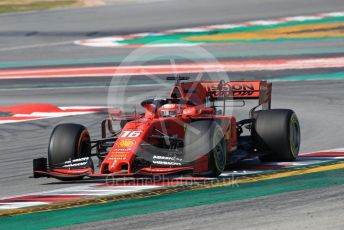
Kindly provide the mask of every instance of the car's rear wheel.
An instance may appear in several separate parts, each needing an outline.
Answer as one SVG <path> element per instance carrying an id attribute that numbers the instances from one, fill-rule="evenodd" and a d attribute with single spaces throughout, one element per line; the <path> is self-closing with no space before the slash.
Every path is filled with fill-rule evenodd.
<path id="1" fill-rule="evenodd" d="M 271 110 L 259 111 L 257 115 L 255 124 L 253 132 L 253 136 L 258 150 L 263 155 L 260 155 L 260 161 L 292 161 L 296 159 L 298 155 L 300 147 L 301 142 L 300 131 L 300 127 L 298 119 L 294 111 L 287 109 L 273 109 Z"/>
<path id="2" fill-rule="evenodd" d="M 54 128 L 50 138 L 48 152 L 48 163 L 50 167 L 54 166 L 58 166 L 62 164 L 66 161 L 84 157 L 91 157 L 91 142 L 90 136 L 88 130 L 84 126 L 77 124 L 60 124 Z"/>
<path id="3" fill-rule="evenodd" d="M 201 174 L 202 176 L 215 177 L 219 176 L 223 171 L 226 165 L 226 143 L 224 139 L 224 135 L 222 129 L 216 122 L 208 120 L 201 121 L 197 121 L 187 125 L 185 133 L 184 148 L 184 153 L 185 157 L 191 161 L 194 161 L 204 156 L 208 156 L 208 171 Z"/>

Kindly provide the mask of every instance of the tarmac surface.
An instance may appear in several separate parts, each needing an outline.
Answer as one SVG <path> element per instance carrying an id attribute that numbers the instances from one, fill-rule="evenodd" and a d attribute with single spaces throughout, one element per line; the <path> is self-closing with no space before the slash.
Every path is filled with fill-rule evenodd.
<path id="1" fill-rule="evenodd" d="M 120 49 L 92 48 L 73 45 L 74 40 L 131 33 L 158 31 L 162 30 L 212 24 L 233 23 L 249 20 L 339 11 L 344 11 L 344 0 L 335 0 L 327 1 L 315 0 L 311 2 L 305 0 L 277 1 L 268 0 L 230 1 L 223 0 L 213 1 L 202 0 L 196 1 L 169 0 L 171 1 L 150 1 L 139 4 L 113 4 L 105 7 L 0 15 L 0 63 L 51 60 L 121 57 L 128 55 L 133 49 Z M 224 203 L 153 214 L 80 226 L 80 228 L 153 229 L 207 229 L 211 228 L 220 229 L 236 228 L 243 229 L 288 229 L 292 228 L 333 229 L 342 229 L 343 203 L 343 186 L 338 187 L 296 192 L 230 203 Z M 70 186 L 58 183 L 52 179 L 29 179 L 32 173 L 32 159 L 46 154 L 49 137 L 54 126 L 59 123 L 72 122 L 81 123 L 89 128 L 92 137 L 100 137 L 100 123 L 105 114 L 70 117 L 0 125 L 0 185 L 0 197 L 5 197 Z M 343 110 L 344 102 L 344 81 L 304 81 L 302 82 L 276 82 L 273 86 L 273 108 L 290 108 L 295 110 L 300 120 L 302 133 L 302 152 L 306 152 L 343 147 L 344 131 L 341 127 L 344 122 Z M 58 105 L 107 105 L 108 87 L 112 78 L 62 79 L 52 79 L 37 81 L 14 80 L 1 82 L 0 91 L 0 106 L 19 103 L 50 103 Z M 344 44 L 342 40 L 322 41 L 244 44 L 228 45 L 220 47 L 207 47 L 209 53 L 226 52 L 230 55 L 223 59 L 250 58 L 245 52 L 261 52 L 268 56 L 276 50 L 323 49 L 331 49 L 342 48 Z M 283 76 L 291 72 L 280 72 L 243 73 L 239 78 L 250 79 L 268 78 L 272 76 Z M 299 70 L 291 74 L 319 73 L 343 70 L 337 69 L 321 70 Z M 127 88 L 138 94 L 158 86 L 133 86 Z M 320 51 L 307 57 L 323 56 Z M 341 50 L 328 56 L 342 55 Z M 231 58 L 231 52 L 240 52 Z M 306 55 L 290 55 L 301 57 Z"/>
<path id="2" fill-rule="evenodd" d="M 114 4 L 90 8 L 63 10 L 55 10 L 40 12 L 0 15 L 0 62 L 11 62 L 41 60 L 82 59 L 87 58 L 124 57 L 134 49 L 123 49 L 93 48 L 72 45 L 75 40 L 117 35 L 145 32 L 157 32 L 163 30 L 215 24 L 244 22 L 250 20 L 257 20 L 331 12 L 344 11 L 343 0 L 332 0 L 328 1 L 314 0 L 310 3 L 306 0 L 275 1 L 269 0 L 249 0 L 245 1 L 235 0 L 219 0 L 210 2 L 206 0 L 191 0 L 187 1 L 179 0 L 161 1 L 138 1 L 142 4 Z M 278 49 L 292 49 L 324 47 L 338 47 L 343 46 L 343 41 L 330 41 L 326 42 L 309 42 L 273 44 L 269 43 L 257 44 L 238 44 L 221 47 L 209 47 L 209 52 L 223 51 L 224 52 L 266 50 L 267 55 L 269 50 Z"/>

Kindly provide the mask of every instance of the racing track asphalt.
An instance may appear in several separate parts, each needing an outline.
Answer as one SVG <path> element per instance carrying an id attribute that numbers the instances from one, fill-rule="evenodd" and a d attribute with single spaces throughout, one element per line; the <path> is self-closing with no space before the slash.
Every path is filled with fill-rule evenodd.
<path id="1" fill-rule="evenodd" d="M 0 15 L 0 62 L 10 62 L 40 60 L 97 58 L 125 56 L 133 49 L 124 49 L 92 48 L 72 45 L 73 40 L 143 32 L 157 32 L 162 30 L 205 25 L 242 22 L 253 20 L 269 19 L 277 17 L 296 16 L 319 13 L 343 11 L 344 5 L 342 0 L 332 0 L 328 1 L 318 0 L 309 1 L 305 0 L 274 1 L 270 0 L 249 0 L 245 1 L 237 0 L 219 0 L 215 1 L 201 0 L 163 0 L 159 1 L 144 1 L 140 4 L 116 4 L 102 7 L 66 10 L 57 10 L 42 12 Z M 222 51 L 227 52 L 255 50 L 287 49 L 314 48 L 318 46 L 326 48 L 342 47 L 344 42 L 336 41 L 322 42 L 281 43 L 277 44 L 265 43 L 256 45 L 248 44 L 240 44 L 217 47 L 208 47 L 210 52 Z"/>
<path id="2" fill-rule="evenodd" d="M 0 62 L 9 62 L 39 60 L 50 60 L 82 58 L 98 58 L 124 56 L 133 50 L 129 49 L 95 49 L 71 45 L 72 40 L 117 34 L 142 32 L 181 27 L 227 23 L 258 19 L 338 11 L 344 11 L 343 0 L 320 1 L 315 0 L 311 3 L 305 0 L 279 1 L 264 0 L 234 1 L 219 0 L 215 2 L 206 0 L 194 1 L 171 0 L 145 4 L 99 7 L 90 9 L 60 10 L 48 12 L 0 15 Z M 311 227 L 322 229 L 327 226 L 336 227 L 343 214 L 343 187 L 298 192 L 234 203 L 205 206 L 143 216 L 136 219 L 122 219 L 120 225 L 133 229 L 149 229 L 170 228 L 193 229 L 212 228 L 221 229 L 231 227 L 235 228 L 288 229 L 294 226 L 300 228 L 309 226 L 316 219 Z M 274 83 L 273 92 L 273 107 L 293 108 L 297 113 L 302 125 L 302 152 L 339 147 L 343 147 L 344 130 L 340 127 L 344 121 L 343 111 L 344 81 L 314 81 L 312 82 L 296 82 Z M 69 186 L 65 184 L 57 184 L 51 179 L 30 179 L 32 158 L 45 155 L 48 141 L 53 126 L 62 122 L 79 122 L 89 127 L 93 137 L 99 136 L 99 122 L 104 115 L 86 115 L 78 117 L 71 117 L 2 125 L 0 127 L 0 144 L 1 148 L 0 161 L 0 196 L 3 197 Z M 40 102 L 62 105 L 106 105 L 107 89 L 103 81 L 97 83 L 97 87 L 79 84 L 82 80 L 75 80 L 70 88 L 61 86 L 70 82 L 58 82 L 59 87 L 18 89 L 0 90 L 0 104 Z M 287 43 L 243 44 L 232 47 L 210 47 L 209 52 L 228 51 L 266 50 L 267 54 L 273 49 L 329 48 L 343 47 L 343 41 L 331 41 L 321 43 L 313 42 Z M 111 222 L 94 223 L 101 228 L 115 224 L 118 220 Z M 9 84 L 13 86 L 20 83 L 15 81 Z M 145 88 L 136 87 L 137 93 Z M 264 224 L 260 221 L 269 219 Z M 208 214 L 200 216 L 200 212 Z"/>
<path id="3" fill-rule="evenodd" d="M 302 228 L 323 229 L 326 225 L 332 229 L 342 229 L 343 199 L 344 186 L 310 191 L 302 191 L 229 203 L 224 203 L 151 214 L 135 217 L 105 221 L 77 226 L 77 229 L 103 229 L 109 227 L 119 229 L 207 229 L 211 228 L 220 229 L 236 228 L 243 229 L 286 229 L 293 227 L 300 229 Z M 80 122 L 89 128 L 93 137 L 99 137 L 99 122 L 106 115 L 84 115 L 86 116 L 71 117 L 2 125 L 0 131 L 0 144 L 1 148 L 0 163 L 0 196 L 3 197 L 64 187 L 72 185 L 58 183 L 53 179 L 30 179 L 32 158 L 46 155 L 48 139 L 53 127 L 60 122 Z M 344 131 L 340 128 L 344 121 L 342 113 L 344 92 L 344 81 L 334 81 L 322 82 L 294 82 L 274 83 L 273 90 L 273 107 L 292 108 L 297 112 L 302 126 L 302 150 L 306 152 L 343 146 Z M 68 98 L 73 98 L 72 104 L 84 102 L 87 89 L 71 89 L 61 88 L 55 90 L 62 102 Z M 46 102 L 57 102 L 56 94 L 51 94 L 49 90 L 41 90 L 32 94 L 28 101 L 35 101 L 44 97 Z M 105 105 L 107 87 L 95 89 L 91 95 L 93 104 Z M 140 92 L 148 88 L 136 89 Z M 23 97 L 19 93 L 17 97 Z"/>
<path id="4" fill-rule="evenodd" d="M 35 121 L 12 124 L 5 124 L 0 126 L 0 144 L 1 148 L 0 161 L 0 182 L 1 186 L 0 195 L 2 197 L 57 188 L 71 185 L 61 184 L 54 184 L 55 180 L 51 179 L 30 179 L 32 167 L 32 159 L 36 157 L 45 156 L 47 149 L 47 145 L 51 131 L 56 124 L 64 122 L 73 122 L 80 123 L 89 128 L 93 138 L 100 137 L 100 122 L 106 115 L 92 115 L 76 116 Z M 344 93 L 343 89 L 344 85 L 343 81 L 327 81 L 312 82 L 287 82 L 281 83 L 275 82 L 273 85 L 273 108 L 290 108 L 295 110 L 299 117 L 302 128 L 302 152 L 306 152 L 343 147 L 343 142 L 344 130 L 339 127 L 344 123 L 344 116 L 342 116 L 342 112 Z M 63 102 L 67 101 L 72 105 L 84 105 L 90 103 L 93 105 L 106 105 L 107 99 L 107 87 L 100 87 L 92 90 L 92 94 L 88 95 L 90 88 L 67 88 L 45 89 L 13 90 L 12 98 L 22 98 L 26 95 L 29 95 L 25 102 L 43 102 L 42 97 L 45 103 L 66 104 Z M 138 95 L 156 86 L 134 87 L 131 89 Z M 6 91 L 0 91 L 0 104 L 6 103 L 5 95 Z M 243 114 L 234 110 L 234 114 Z"/>

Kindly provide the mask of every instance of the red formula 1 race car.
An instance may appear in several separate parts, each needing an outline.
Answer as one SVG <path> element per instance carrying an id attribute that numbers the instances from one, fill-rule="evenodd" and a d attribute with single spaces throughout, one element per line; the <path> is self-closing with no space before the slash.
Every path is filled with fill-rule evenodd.
<path id="1" fill-rule="evenodd" d="M 198 82 L 189 82 L 187 77 L 169 77 L 168 80 L 175 80 L 174 87 L 166 98 L 156 99 L 148 99 L 140 102 L 145 112 L 141 114 L 122 115 L 118 112 L 102 122 L 102 140 L 91 141 L 89 133 L 84 126 L 76 124 L 63 124 L 56 126 L 51 135 L 48 152 L 48 158 L 35 159 L 33 163 L 34 169 L 34 177 L 52 177 L 62 180 L 76 180 L 84 177 L 129 176 L 143 176 L 177 174 L 190 174 L 196 176 L 215 177 L 221 174 L 227 165 L 249 158 L 258 157 L 263 161 L 294 161 L 298 155 L 300 144 L 300 128 L 296 114 L 290 109 L 271 109 L 271 84 L 264 81 Z M 231 106 L 245 105 L 245 101 L 254 99 L 259 102 L 250 111 L 247 119 L 238 121 L 236 117 L 226 114 L 226 110 Z M 100 169 L 95 172 L 92 157 L 98 157 Z M 120 120 L 122 129 L 113 131 L 113 124 L 115 120 Z"/>

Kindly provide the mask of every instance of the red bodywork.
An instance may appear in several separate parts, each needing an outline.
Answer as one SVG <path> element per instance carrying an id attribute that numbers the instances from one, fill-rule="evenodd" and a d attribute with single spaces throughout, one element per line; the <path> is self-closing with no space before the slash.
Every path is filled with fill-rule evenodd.
<path id="1" fill-rule="evenodd" d="M 144 143 L 154 144 L 159 141 L 150 137 L 159 134 L 158 130 L 162 130 L 164 134 L 178 138 L 183 140 L 185 132 L 185 126 L 192 121 L 197 120 L 214 120 L 222 127 L 227 147 L 227 154 L 230 156 L 237 148 L 237 122 L 234 116 L 220 114 L 216 108 L 208 105 L 216 101 L 227 100 L 236 100 L 257 99 L 262 107 L 266 109 L 270 108 L 271 100 L 271 85 L 264 81 L 234 81 L 230 82 L 177 82 L 167 98 L 177 98 L 194 103 L 180 105 L 176 115 L 172 117 L 161 117 L 160 113 L 161 111 L 152 104 L 144 104 L 145 114 L 132 116 L 131 121 L 127 122 L 121 131 L 117 133 L 118 137 L 115 141 L 111 149 L 101 163 L 99 173 L 94 174 L 94 170 L 90 168 L 78 169 L 56 169 L 52 168 L 46 171 L 36 171 L 36 172 L 54 177 L 63 178 L 63 176 L 77 177 L 88 176 L 105 176 L 109 175 L 116 176 L 149 175 L 156 174 L 161 175 L 187 171 L 191 171 L 195 174 L 201 174 L 208 171 L 208 157 L 204 156 L 193 160 L 192 164 L 188 165 L 177 165 L 166 167 L 135 167 L 135 160 Z M 113 119 L 121 119 L 120 112 Z M 175 108 L 171 105 L 171 110 Z"/>

